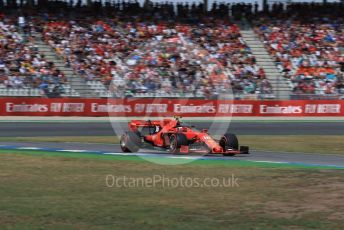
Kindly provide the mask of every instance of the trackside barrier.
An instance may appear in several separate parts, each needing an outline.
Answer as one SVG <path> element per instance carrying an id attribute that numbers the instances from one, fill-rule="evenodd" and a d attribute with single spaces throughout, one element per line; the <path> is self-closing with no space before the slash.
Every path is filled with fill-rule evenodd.
<path id="1" fill-rule="evenodd" d="M 116 116 L 120 117 L 131 116 L 148 116 L 157 117 L 179 115 L 187 117 L 212 117 L 217 116 L 222 117 L 231 116 L 344 116 L 344 100 L 298 100 L 268 101 L 262 101 L 240 100 L 236 101 L 230 100 L 198 100 L 194 99 L 190 100 L 184 99 L 123 99 L 82 99 L 62 98 L 58 99 L 16 98 L 0 98 L 0 116 L 91 116 L 95 117 L 99 116 Z"/>

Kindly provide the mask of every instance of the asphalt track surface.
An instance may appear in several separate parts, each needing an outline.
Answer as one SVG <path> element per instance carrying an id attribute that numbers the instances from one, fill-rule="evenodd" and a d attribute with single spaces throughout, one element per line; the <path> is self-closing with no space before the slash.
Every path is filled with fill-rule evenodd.
<path id="1" fill-rule="evenodd" d="M 107 136 L 116 135 L 112 126 L 109 122 L 33 122 L 0 122 L 0 137 L 23 137 L 46 136 Z M 329 122 L 310 121 L 304 122 L 296 121 L 284 122 L 276 121 L 272 122 L 260 121 L 249 122 L 243 121 L 238 121 L 230 123 L 229 131 L 240 135 L 344 135 L 344 122 Z M 280 162 L 299 164 L 341 167 L 344 168 L 344 157 L 337 155 L 327 155 L 302 153 L 270 152 L 258 151 L 252 150 L 250 155 L 238 155 L 234 157 L 216 157 L 217 159 L 231 160 L 236 159 L 253 161 L 279 163 Z M 59 149 L 68 150 L 81 150 L 92 152 L 107 152 L 116 154 L 121 153 L 119 145 L 113 144 L 62 143 L 44 142 L 0 142 L 0 148 L 6 148 L 6 146 L 14 147 Z M 204 122 L 189 122 L 190 125 L 194 125 L 199 129 L 208 128 L 212 124 Z M 117 122 L 124 130 L 127 126 L 127 122 Z M 167 156 L 166 153 L 154 152 L 158 156 Z M 151 151 L 139 150 L 144 154 L 151 154 Z M 217 125 L 226 125 L 222 122 L 218 122 Z M 206 159 L 215 157 L 204 157 Z"/>
<path id="2" fill-rule="evenodd" d="M 258 151 L 252 150 L 250 154 L 246 155 L 239 155 L 232 157 L 213 156 L 209 157 L 204 157 L 205 160 L 214 159 L 233 160 L 237 159 L 250 161 L 274 163 L 287 163 L 301 165 L 326 166 L 338 167 L 339 168 L 344 168 L 344 157 L 339 155 L 324 155 L 318 154 L 296 153 L 281 153 Z M 6 148 L 6 146 L 13 148 L 14 147 L 26 149 L 39 148 L 54 150 L 62 150 L 74 152 L 83 152 L 81 151 L 90 152 L 98 152 L 100 151 L 109 154 L 117 154 L 122 152 L 118 144 L 114 144 L 72 143 L 40 142 L 8 142 L 4 143 L 0 143 L 0 148 Z M 140 150 L 140 153 L 137 155 L 151 153 L 157 156 L 172 156 L 166 152 L 162 152 L 147 150 Z"/>
<path id="3" fill-rule="evenodd" d="M 114 130 L 110 122 L 0 122 L 0 137 L 23 137 L 46 136 L 110 136 L 115 134 Z M 228 131 L 240 135 L 344 135 L 344 122 L 299 122 L 301 121 L 279 122 L 278 121 L 270 122 L 262 121 L 252 122 L 239 121 L 230 123 Z M 210 128 L 208 127 L 212 124 L 208 122 L 189 122 L 188 124 L 194 125 L 199 129 Z M 127 123 L 125 122 L 117 122 L 124 129 L 126 129 Z M 216 122 L 218 126 L 227 125 L 222 122 Z"/>

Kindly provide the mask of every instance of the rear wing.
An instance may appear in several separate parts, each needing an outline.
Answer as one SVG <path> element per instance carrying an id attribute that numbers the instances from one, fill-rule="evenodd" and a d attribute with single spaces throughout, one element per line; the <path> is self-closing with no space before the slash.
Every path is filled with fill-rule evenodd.
<path id="1" fill-rule="evenodd" d="M 161 120 L 133 120 L 128 123 L 128 125 L 129 129 L 133 131 L 137 131 L 138 128 L 147 127 L 158 126 L 162 127 L 168 125 L 174 125 L 176 122 L 176 120 L 172 119 L 165 119 Z"/>
<path id="2" fill-rule="evenodd" d="M 137 131 L 138 128 L 144 127 L 161 126 L 161 121 L 154 120 L 154 121 L 137 120 L 133 120 L 128 123 L 128 125 L 129 129 L 133 131 Z"/>

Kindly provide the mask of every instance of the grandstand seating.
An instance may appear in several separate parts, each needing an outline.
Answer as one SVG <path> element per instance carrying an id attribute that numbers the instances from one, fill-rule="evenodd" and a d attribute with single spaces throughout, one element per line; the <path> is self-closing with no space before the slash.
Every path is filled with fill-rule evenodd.
<path id="1" fill-rule="evenodd" d="M 156 24 L 149 22 L 141 22 L 133 23 L 124 21 L 121 25 L 114 23 L 117 19 L 107 19 L 96 22 L 80 20 L 52 22 L 47 24 L 43 33 L 45 41 L 53 47 L 59 55 L 63 56 L 67 65 L 71 65 L 77 73 L 87 81 L 100 81 L 117 96 L 132 95 L 150 93 L 168 96 L 191 94 L 195 97 L 207 97 L 229 92 L 231 87 L 235 94 L 271 93 L 271 88 L 265 78 L 264 71 L 256 65 L 254 57 L 241 37 L 237 27 L 233 24 L 221 21 L 215 23 L 191 24 Z M 129 83 L 134 79 L 138 80 L 133 84 Z M 99 93 L 104 94 L 104 88 Z"/>
<path id="2" fill-rule="evenodd" d="M 255 30 L 260 36 L 269 52 L 274 58 L 281 73 L 289 83 L 294 94 L 312 94 L 323 95 L 344 94 L 343 86 L 344 78 L 344 57 L 343 53 L 344 45 L 344 20 L 341 18 L 332 20 L 315 18 L 309 18 L 306 23 L 295 20 L 275 20 L 265 18 L 258 21 L 256 25 Z"/>
<path id="3" fill-rule="evenodd" d="M 257 5 L 245 4 L 215 4 L 208 14 L 204 15 L 202 5 L 189 7 L 181 4 L 177 5 L 176 12 L 170 3 L 155 4 L 143 7 L 136 3 L 109 3 L 105 6 L 98 2 L 88 6 L 71 6 L 64 2 L 54 1 L 48 6 L 25 11 L 29 16 L 25 27 L 17 25 L 17 15 L 11 11 L 11 6 L 4 6 L 10 13 L 0 14 L 0 96 L 47 96 L 56 86 L 60 87 L 63 96 L 81 96 L 70 85 L 82 82 L 83 86 L 75 89 L 80 90 L 86 87 L 100 97 L 187 97 L 214 98 L 220 95 L 233 93 L 238 98 L 274 98 L 271 84 L 262 68 L 257 65 L 256 59 L 240 33 L 237 25 L 232 20 L 244 17 L 254 25 L 254 29 L 275 61 L 278 68 L 290 86 L 290 95 L 324 95 L 335 96 L 344 94 L 344 57 L 343 4 L 315 4 L 293 3 L 283 7 L 283 3 L 276 3 L 271 7 L 259 12 Z M 38 37 L 47 50 L 53 49 L 52 55 L 64 59 L 58 63 L 58 69 L 50 56 L 44 56 L 36 47 Z M 75 73 L 79 78 L 69 79 Z M 249 25 L 243 19 L 240 24 Z"/>
<path id="4" fill-rule="evenodd" d="M 70 90 L 67 82 L 67 78 L 60 70 L 56 68 L 52 62 L 48 62 L 35 46 L 34 37 L 25 35 L 20 27 L 16 26 L 12 17 L 5 17 L 0 22 L 0 94 L 3 96 L 47 96 L 56 85 L 61 85 L 60 89 L 65 88 L 68 90 L 61 92 L 64 96 L 78 96 L 76 91 Z"/>

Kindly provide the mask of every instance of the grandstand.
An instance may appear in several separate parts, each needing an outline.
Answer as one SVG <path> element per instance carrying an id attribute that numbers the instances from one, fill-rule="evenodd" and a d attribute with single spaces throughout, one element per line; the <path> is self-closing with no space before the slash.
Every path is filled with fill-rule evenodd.
<path id="1" fill-rule="evenodd" d="M 0 19 L 0 96 L 57 97 L 157 97 L 218 98 L 222 95 L 233 94 L 236 99 L 283 99 L 292 98 L 337 99 L 344 96 L 344 50 L 343 4 L 339 3 L 316 4 L 294 3 L 287 4 L 275 3 L 260 10 L 256 4 L 239 4 L 214 3 L 208 12 L 204 12 L 203 3 L 190 5 L 146 2 L 143 6 L 135 2 L 97 2 L 86 5 L 55 1 L 43 8 L 31 3 L 30 7 L 2 1 Z M 294 17 L 288 17 L 292 11 Z"/>

